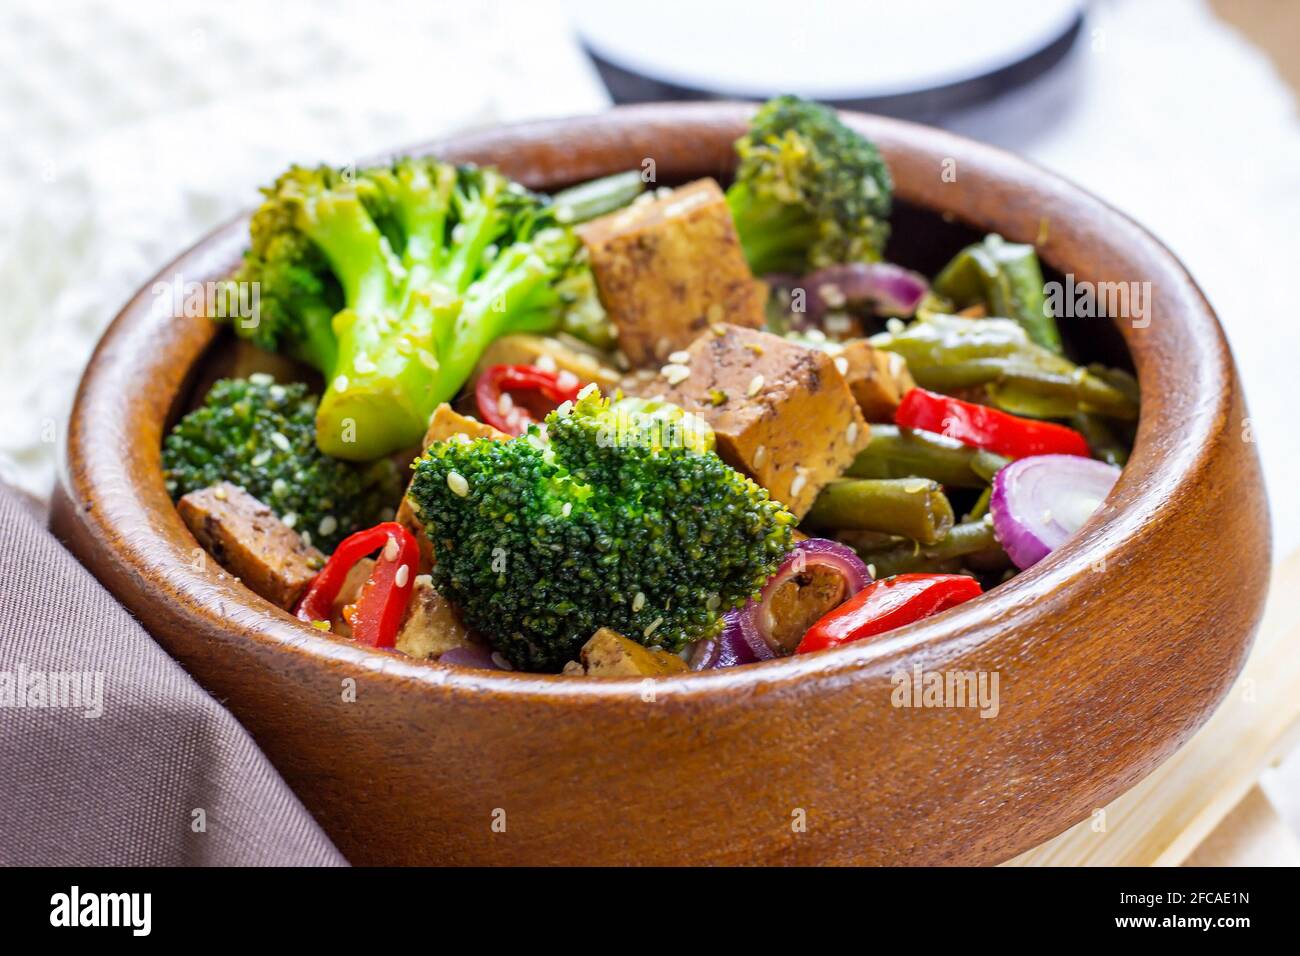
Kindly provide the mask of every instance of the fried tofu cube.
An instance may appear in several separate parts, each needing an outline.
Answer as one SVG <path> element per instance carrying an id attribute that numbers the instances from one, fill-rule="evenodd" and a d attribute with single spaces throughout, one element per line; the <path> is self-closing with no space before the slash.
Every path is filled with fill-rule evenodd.
<path id="1" fill-rule="evenodd" d="M 581 673 L 594 677 L 627 677 L 664 676 L 689 670 L 686 663 L 678 656 L 660 648 L 648 648 L 629 639 L 608 628 L 601 628 L 594 633 L 580 651 L 580 663 L 571 662 L 563 672 L 571 675 Z"/>
<path id="2" fill-rule="evenodd" d="M 904 359 L 896 354 L 875 348 L 865 341 L 857 340 L 829 350 L 837 367 L 846 379 L 865 419 L 869 422 L 892 422 L 894 413 L 906 392 L 916 386 Z"/>
<path id="3" fill-rule="evenodd" d="M 396 649 L 414 658 L 436 658 L 453 649 L 475 645 L 456 608 L 434 588 L 428 575 L 420 575 L 415 579 L 410 603 L 404 620 L 395 640 Z"/>
<path id="4" fill-rule="evenodd" d="M 628 389 L 638 395 L 658 395 L 704 418 L 716 432 L 718 454 L 731 466 L 749 475 L 800 519 L 807 512 L 822 487 L 843 472 L 869 440 L 869 429 L 843 376 L 829 354 L 765 332 L 733 326 L 711 329 L 689 346 L 687 359 L 651 382 L 636 380 Z"/>
<path id="5" fill-rule="evenodd" d="M 712 323 L 725 322 L 756 329 L 764 323 L 764 287 L 756 282 L 746 263 L 724 194 L 714 179 L 702 179 L 678 188 L 665 197 L 638 203 L 587 223 L 578 230 L 588 252 L 603 304 L 617 330 L 620 350 L 633 367 L 664 363 L 670 353 L 684 348 Z"/>
<path id="6" fill-rule="evenodd" d="M 450 439 L 456 436 L 464 436 L 468 440 L 484 437 L 499 441 L 511 437 L 492 426 L 457 412 L 447 403 L 442 403 L 436 408 L 422 442 L 422 450 L 427 450 L 433 443 Z M 433 548 L 416 513 L 414 503 L 404 495 L 396 514 L 396 520 L 413 533 L 419 545 L 421 558 L 419 571 L 426 573 L 431 569 L 433 562 Z"/>
<path id="7" fill-rule="evenodd" d="M 305 544 L 299 534 L 287 526 L 264 503 L 228 481 L 214 486 L 185 494 L 177 504 L 180 515 L 200 545 L 223 567 L 256 593 L 277 606 L 287 610 L 293 607 L 324 563 L 324 555 L 317 549 Z"/>

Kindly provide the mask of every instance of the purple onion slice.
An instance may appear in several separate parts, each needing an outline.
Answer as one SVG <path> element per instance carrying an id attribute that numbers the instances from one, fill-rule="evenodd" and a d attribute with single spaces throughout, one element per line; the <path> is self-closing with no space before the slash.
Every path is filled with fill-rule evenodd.
<path id="1" fill-rule="evenodd" d="M 1106 463 L 1078 456 L 1053 454 L 1022 458 L 1000 469 L 993 479 L 990 506 L 995 535 L 1014 564 L 1022 570 L 1031 567 L 1073 535 L 1101 505 L 1120 475 L 1120 469 Z"/>
<path id="2" fill-rule="evenodd" d="M 849 306 L 868 304 L 878 313 L 889 316 L 911 317 L 929 289 L 927 280 L 921 275 L 894 264 L 883 263 L 856 263 L 830 266 L 801 277 L 785 274 L 768 275 L 765 279 L 775 288 L 787 290 L 804 289 L 805 299 L 802 314 L 796 314 L 796 325 L 803 328 L 819 326 L 825 313 Z"/>
<path id="3" fill-rule="evenodd" d="M 699 642 L 692 655 L 689 665 L 692 670 L 703 670 L 735 666 L 739 664 L 751 663 L 757 660 L 744 638 L 741 631 L 739 610 L 731 610 L 724 617 L 724 629 L 718 637 Z"/>
<path id="4" fill-rule="evenodd" d="M 866 565 L 851 548 L 837 541 L 821 538 L 809 538 L 798 542 L 763 588 L 758 598 L 749 602 L 739 613 L 740 628 L 746 644 L 757 659 L 763 660 L 791 652 L 777 636 L 778 622 L 776 616 L 778 593 L 784 585 L 800 575 L 815 569 L 829 570 L 840 578 L 837 593 L 827 595 L 827 605 L 818 616 L 862 590 L 872 579 Z M 795 635 L 795 643 L 803 634 Z"/>

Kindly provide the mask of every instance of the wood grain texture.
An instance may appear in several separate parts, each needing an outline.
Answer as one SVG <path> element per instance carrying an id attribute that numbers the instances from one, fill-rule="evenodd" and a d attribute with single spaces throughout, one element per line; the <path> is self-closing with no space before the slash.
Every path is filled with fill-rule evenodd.
<path id="1" fill-rule="evenodd" d="M 1208 303 L 1172 255 L 1134 223 L 1076 188 L 1010 155 L 929 128 L 855 115 L 851 118 L 887 154 L 901 201 L 1022 242 L 1038 238 L 1045 262 L 1082 280 L 1150 281 L 1154 297 L 1149 327 L 1122 329 L 1145 393 L 1135 454 L 1105 506 L 1068 545 L 989 595 L 876 641 L 735 670 L 662 679 L 650 684 L 457 670 L 360 647 L 310 630 L 210 567 L 193 571 L 194 544 L 163 489 L 158 450 L 166 421 L 216 334 L 208 322 L 160 315 L 146 286 L 116 318 L 90 362 L 73 413 L 54 527 L 77 554 L 204 686 L 230 706 L 348 858 L 357 863 L 990 863 L 1005 860 L 1061 831 L 1138 782 L 1177 749 L 1211 713 L 1241 667 L 1263 603 L 1269 557 L 1267 509 L 1254 447 L 1242 441 L 1243 396 L 1223 337 Z M 533 187 L 554 187 L 654 161 L 661 182 L 727 174 L 750 108 L 729 103 L 624 108 L 596 117 L 534 123 L 466 136 L 423 148 L 453 159 L 495 163 Z M 914 667 L 997 670 L 1002 708 L 994 720 L 963 709 L 904 709 L 891 706 L 891 674 Z M 245 221 L 216 232 L 159 274 L 200 281 L 227 273 L 244 247 Z M 342 700 L 345 680 L 356 681 L 356 702 Z M 949 159 L 956 161 L 955 183 L 939 175 Z"/>
<path id="2" fill-rule="evenodd" d="M 1046 843 L 1008 862 L 1013 865 L 1169 866 L 1183 864 L 1245 800 L 1267 766 L 1285 755 L 1300 737 L 1300 551 L 1280 563 L 1274 573 L 1257 640 L 1244 670 L 1216 712 L 1181 750 L 1133 788 L 1104 808 L 1104 817 L 1086 819 Z M 1279 844 L 1278 855 L 1288 851 Z"/>

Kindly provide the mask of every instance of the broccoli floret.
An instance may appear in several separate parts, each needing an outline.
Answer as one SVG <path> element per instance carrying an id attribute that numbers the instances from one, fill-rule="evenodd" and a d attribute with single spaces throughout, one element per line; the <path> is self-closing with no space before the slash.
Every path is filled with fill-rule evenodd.
<path id="1" fill-rule="evenodd" d="M 232 283 L 256 283 L 259 304 L 257 322 L 235 321 L 235 331 L 265 348 L 280 351 L 313 365 L 325 375 L 326 389 L 319 404 L 316 433 L 320 450 L 339 458 L 366 461 L 418 443 L 436 404 L 452 398 L 466 381 L 485 347 L 502 333 L 550 331 L 559 324 L 563 305 L 553 285 L 570 264 L 578 244 L 570 229 L 555 225 L 551 204 L 492 169 L 454 166 L 432 159 L 411 158 L 355 172 L 293 167 L 264 192 L 266 198 L 251 220 L 251 246 Z"/>
<path id="2" fill-rule="evenodd" d="M 399 472 L 386 458 L 366 466 L 333 458 L 317 449 L 315 424 L 317 401 L 304 384 L 276 384 L 268 375 L 256 374 L 247 379 L 223 379 L 214 384 L 200 407 L 184 416 L 164 439 L 162 452 L 165 486 L 174 499 L 225 480 L 238 485 L 273 510 L 285 523 L 299 531 L 306 540 L 327 552 L 352 531 L 375 524 L 400 496 Z"/>
<path id="3" fill-rule="evenodd" d="M 893 185 L 888 168 L 874 144 L 842 123 L 832 109 L 794 96 L 781 96 L 763 105 L 754 116 L 749 130 L 735 145 L 739 160 L 735 180 L 726 195 L 747 260 L 756 275 L 780 272 L 802 273 L 831 264 L 880 260 L 887 237 Z"/>
<path id="4" fill-rule="evenodd" d="M 753 597 L 790 548 L 794 517 L 753 481 L 727 466 L 712 450 L 712 432 L 704 422 L 674 406 L 625 400 L 611 403 L 592 390 L 546 417 L 546 438 L 538 427 L 510 441 L 438 442 L 417 462 L 409 496 L 438 554 L 433 571 L 434 586 L 460 606 L 468 623 L 518 668 L 547 671 L 559 670 L 600 626 L 607 626 L 642 644 L 675 650 L 720 631 L 723 613 Z"/>

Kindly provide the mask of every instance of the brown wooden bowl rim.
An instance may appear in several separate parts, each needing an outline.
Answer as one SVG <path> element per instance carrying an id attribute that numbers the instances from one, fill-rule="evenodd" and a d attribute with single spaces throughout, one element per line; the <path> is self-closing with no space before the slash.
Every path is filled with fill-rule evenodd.
<path id="1" fill-rule="evenodd" d="M 774 683 L 840 681 L 892 666 L 905 668 L 915 659 L 970 649 L 965 636 L 993 616 L 1007 617 L 1009 626 L 1045 610 L 1048 596 L 1079 583 L 1091 570 L 1140 543 L 1142 532 L 1177 502 L 1209 454 L 1214 439 L 1225 430 L 1231 403 L 1232 361 L 1215 314 L 1184 267 L 1168 249 L 1134 221 L 1063 178 L 1002 150 L 917 123 L 849 113 L 847 119 L 886 147 L 897 146 L 934 159 L 955 157 L 979 179 L 1021 186 L 1037 196 L 1051 196 L 1052 209 L 1087 210 L 1101 226 L 1099 240 L 1163 273 L 1161 295 L 1176 306 L 1142 332 L 1120 323 L 1145 394 L 1160 386 L 1213 384 L 1211 391 L 1143 405 L 1133 455 L 1103 508 L 1066 545 L 989 593 L 944 613 L 876 639 L 804 656 L 782 658 L 737 668 L 654 679 L 659 693 L 696 701 L 727 692 L 759 693 Z M 190 569 L 185 557 L 195 544 L 173 508 L 157 509 L 141 496 L 165 497 L 160 466 L 145 475 L 124 456 L 99 455 L 85 473 L 71 464 L 86 461 L 86 442 L 96 435 L 120 435 L 140 403 L 95 402 L 95 394 L 111 380 L 110 366 L 138 360 L 138 354 L 118 346 L 160 320 L 150 315 L 149 289 L 184 271 L 185 263 L 226 248 L 242 249 L 248 221 L 246 213 L 209 234 L 161 270 L 125 306 L 104 334 L 85 372 L 73 412 L 62 482 L 86 522 L 99 523 L 103 506 L 87 509 L 90 487 L 111 495 L 114 514 L 131 513 L 165 548 L 148 553 L 139 537 L 122 542 L 114 560 L 134 579 L 158 594 L 172 592 L 196 597 L 179 609 L 197 632 L 207 628 L 242 630 L 248 638 L 291 653 L 450 692 L 520 695 L 559 705 L 639 694 L 645 678 L 591 680 L 550 675 L 468 669 L 408 658 L 395 651 L 380 651 L 316 631 L 229 579 Z M 406 152 L 466 154 L 512 140 L 611 135 L 650 120 L 707 130 L 742 124 L 754 107 L 745 104 L 709 103 L 620 107 L 599 114 L 522 123 L 436 141 Z M 1164 382 L 1154 356 L 1168 345 L 1172 322 L 1188 326 L 1193 349 L 1170 359 L 1178 382 Z M 257 627 L 237 627 L 223 609 L 230 604 L 253 608 L 265 618 Z M 1052 228 L 1071 228 L 1070 217 L 1056 216 Z M 1178 435 L 1174 444 L 1153 437 Z"/>

